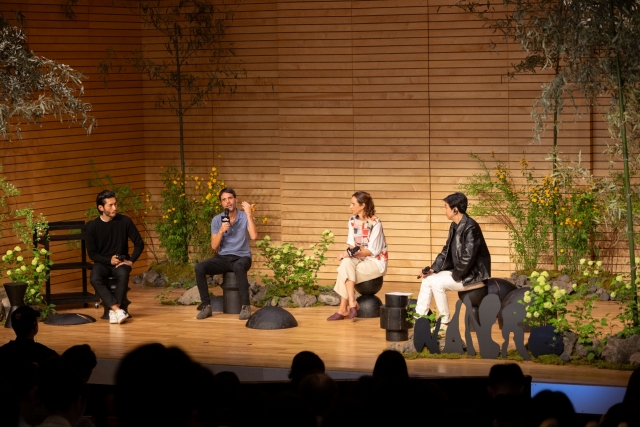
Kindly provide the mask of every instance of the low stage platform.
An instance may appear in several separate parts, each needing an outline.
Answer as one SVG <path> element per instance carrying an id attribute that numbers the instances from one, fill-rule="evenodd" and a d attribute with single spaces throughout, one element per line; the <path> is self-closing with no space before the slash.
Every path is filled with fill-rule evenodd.
<path id="1" fill-rule="evenodd" d="M 377 357 L 389 344 L 385 339 L 385 331 L 379 327 L 379 318 L 327 322 L 326 318 L 336 311 L 334 307 L 299 308 L 289 309 L 300 325 L 296 328 L 272 331 L 248 329 L 237 316 L 217 313 L 205 320 L 196 320 L 196 306 L 165 306 L 154 297 L 160 289 L 134 289 L 130 293 L 132 319 L 121 325 L 114 325 L 99 319 L 102 309 L 63 306 L 58 308 L 58 312 L 77 312 L 90 315 L 98 319 L 95 323 L 72 326 L 52 326 L 41 323 L 37 340 L 61 353 L 74 344 L 88 343 L 96 353 L 100 362 L 90 382 L 110 384 L 117 365 L 127 352 L 144 343 L 159 342 L 168 346 L 178 346 L 187 352 L 192 358 L 218 372 L 222 370 L 234 370 L 243 381 L 264 381 L 285 380 L 293 357 L 300 351 L 307 350 L 317 353 L 324 361 L 328 372 L 336 379 L 356 378 L 364 374 L 371 374 Z M 534 383 L 600 386 L 619 388 L 625 387 L 631 372 L 571 366 L 553 366 L 524 361 L 520 365 L 525 374 L 531 375 Z M 410 375 L 428 378 L 486 377 L 490 367 L 501 360 L 465 359 L 449 360 L 417 359 L 407 361 Z M 617 311 L 613 303 L 600 303 L 594 315 Z M 0 328 L 0 343 L 4 344 L 15 337 L 11 329 Z M 386 284 L 379 296 L 384 300 L 384 293 L 401 290 L 398 285 Z M 493 339 L 501 345 L 502 337 L 496 322 L 493 331 Z M 457 295 L 450 292 L 449 299 L 452 314 Z M 215 288 L 214 293 L 221 294 L 221 289 Z"/>

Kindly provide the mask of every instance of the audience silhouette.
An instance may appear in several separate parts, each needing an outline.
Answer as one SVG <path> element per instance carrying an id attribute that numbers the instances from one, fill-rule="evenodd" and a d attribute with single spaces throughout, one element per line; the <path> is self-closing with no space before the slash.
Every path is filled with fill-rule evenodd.
<path id="1" fill-rule="evenodd" d="M 234 372 L 224 371 L 214 375 L 210 370 L 195 362 L 181 349 L 154 343 L 138 347 L 124 357 L 115 375 L 115 417 L 108 423 L 104 420 L 97 426 L 138 427 L 142 425 L 175 427 L 253 426 L 265 417 L 279 426 L 324 427 L 367 425 L 423 424 L 430 420 L 443 419 L 447 425 L 502 427 L 583 427 L 586 421 L 577 415 L 571 402 L 564 393 L 545 390 L 530 398 L 530 378 L 524 375 L 520 366 L 514 363 L 496 364 L 490 370 L 485 391 L 444 388 L 437 382 L 410 377 L 404 357 L 397 351 L 384 351 L 378 356 L 371 376 L 365 375 L 354 381 L 337 382 L 325 373 L 324 361 L 313 352 L 302 351 L 293 358 L 289 375 L 291 385 L 271 394 L 258 385 L 252 388 L 242 383 Z M 2 346 L 4 360 L 12 360 L 13 365 L 0 380 L 0 412 L 3 426 L 38 427 L 76 427 L 92 425 L 89 417 L 83 417 L 88 395 L 87 383 L 97 363 L 96 355 L 87 344 L 68 348 L 59 358 L 53 350 L 28 343 L 37 334 L 37 315 L 24 308 L 15 325 L 18 344 Z M 638 370 L 631 375 L 623 402 L 610 408 L 600 421 L 586 423 L 587 427 L 639 426 L 640 374 Z M 462 405 L 459 396 L 469 396 Z"/>

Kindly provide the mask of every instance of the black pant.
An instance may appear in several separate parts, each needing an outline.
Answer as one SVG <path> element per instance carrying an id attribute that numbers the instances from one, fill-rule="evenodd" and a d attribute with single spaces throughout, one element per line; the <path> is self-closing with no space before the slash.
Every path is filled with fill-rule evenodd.
<path id="1" fill-rule="evenodd" d="M 131 269 L 129 265 L 123 264 L 117 268 L 112 265 L 107 265 L 98 263 L 94 263 L 91 271 L 90 280 L 98 295 L 109 308 L 115 304 L 122 305 L 126 299 L 129 277 Z M 108 282 L 109 277 L 116 277 L 116 285 L 115 296 L 110 292 Z"/>
<path id="2" fill-rule="evenodd" d="M 234 272 L 238 283 L 239 293 L 242 305 L 250 305 L 249 292 L 249 285 L 247 277 L 247 273 L 251 266 L 252 262 L 251 257 L 242 257 L 234 255 L 217 255 L 214 257 L 196 264 L 195 269 L 196 282 L 200 295 L 201 301 L 206 304 L 210 304 L 210 299 L 206 277 L 208 275 L 222 274 L 228 272 Z"/>

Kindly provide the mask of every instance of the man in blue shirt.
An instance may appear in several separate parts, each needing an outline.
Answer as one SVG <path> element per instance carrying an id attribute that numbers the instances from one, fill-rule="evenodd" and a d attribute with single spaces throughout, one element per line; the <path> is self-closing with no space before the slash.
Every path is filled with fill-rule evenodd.
<path id="1" fill-rule="evenodd" d="M 214 257 L 199 263 L 195 267 L 196 282 L 202 302 L 196 319 L 204 319 L 212 315 L 206 276 L 231 272 L 235 273 L 238 284 L 242 307 L 239 317 L 240 320 L 245 320 L 251 317 L 249 293 L 249 285 L 246 272 L 250 269 L 252 263 L 249 240 L 255 240 L 258 236 L 257 228 L 252 215 L 253 206 L 247 202 L 242 202 L 243 211 L 239 211 L 236 207 L 237 200 L 235 191 L 230 188 L 225 188 L 220 191 L 219 196 L 222 207 L 228 211 L 228 216 L 222 213 L 214 217 L 211 224 L 211 248 L 218 253 Z"/>

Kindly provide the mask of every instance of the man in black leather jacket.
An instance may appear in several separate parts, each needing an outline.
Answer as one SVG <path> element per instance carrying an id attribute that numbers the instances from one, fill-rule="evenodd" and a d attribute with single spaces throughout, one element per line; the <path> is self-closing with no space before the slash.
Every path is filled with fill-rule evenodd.
<path id="1" fill-rule="evenodd" d="M 445 212 L 446 218 L 452 221 L 449 231 L 447 242 L 431 267 L 425 267 L 418 276 L 423 279 L 415 310 L 417 315 L 423 315 L 428 312 L 432 295 L 444 325 L 448 324 L 450 317 L 449 307 L 445 291 L 466 291 L 484 286 L 483 282 L 490 278 L 491 272 L 491 260 L 489 251 L 479 225 L 466 214 L 467 204 L 467 197 L 462 193 L 454 193 L 444 198 Z"/>

